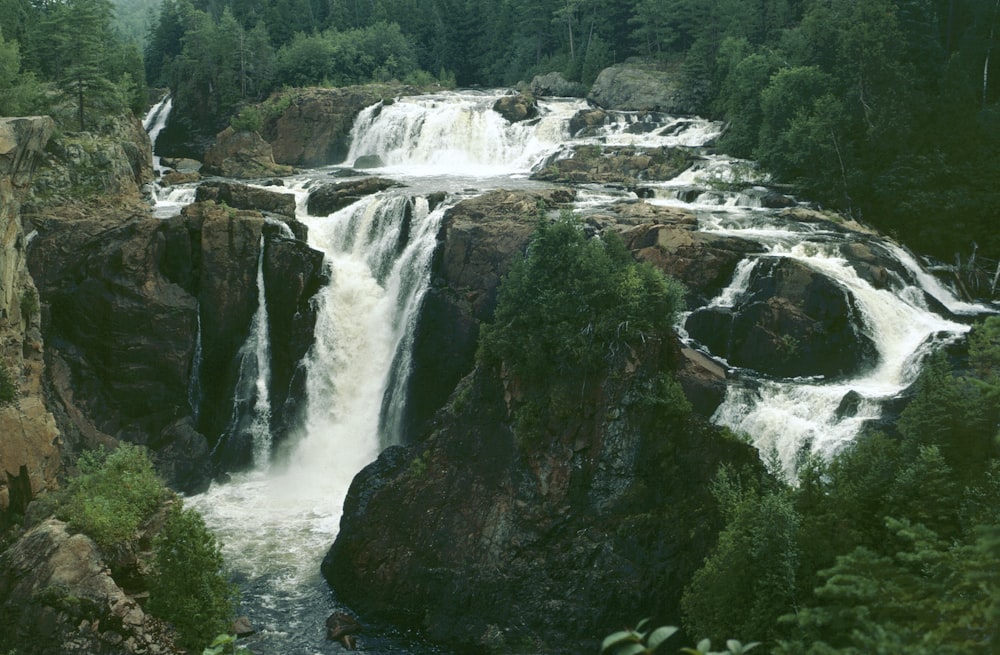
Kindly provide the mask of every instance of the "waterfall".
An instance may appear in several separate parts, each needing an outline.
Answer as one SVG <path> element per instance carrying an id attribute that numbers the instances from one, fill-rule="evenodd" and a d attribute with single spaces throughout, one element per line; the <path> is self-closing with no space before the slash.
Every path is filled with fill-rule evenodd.
<path id="1" fill-rule="evenodd" d="M 192 412 L 192 416 L 196 426 L 200 415 L 201 405 L 203 398 L 203 391 L 201 385 L 202 339 L 202 328 L 200 310 L 200 303 L 196 308 L 196 331 L 195 344 L 188 384 L 188 402 Z"/>
<path id="2" fill-rule="evenodd" d="M 446 203 L 430 212 L 426 199 L 386 193 L 365 198 L 327 217 L 298 216 L 309 226 L 310 245 L 324 252 L 331 281 L 314 297 L 318 311 L 314 345 L 307 357 L 305 424 L 274 452 L 267 467 L 258 460 L 253 471 L 235 474 L 230 483 L 214 485 L 207 493 L 190 499 L 224 543 L 227 561 L 236 562 L 245 587 L 254 597 L 256 622 L 260 632 L 253 652 L 292 653 L 288 624 L 309 615 L 309 624 L 303 628 L 304 652 L 316 652 L 325 641 L 321 632 L 323 619 L 334 609 L 317 565 L 337 533 L 344 497 L 355 474 L 376 457 L 382 448 L 398 441 L 399 418 L 409 366 L 409 350 L 421 301 L 428 287 L 430 262 Z M 267 324 L 259 312 L 254 324 Z M 257 345 L 266 340 L 250 338 Z"/>
<path id="3" fill-rule="evenodd" d="M 547 155 L 557 150 L 568 137 L 568 120 L 575 112 L 586 106 L 581 100 L 553 100 L 540 104 L 540 117 L 534 120 L 511 124 L 491 108 L 503 93 L 452 93 L 400 98 L 391 104 L 378 104 L 364 110 L 355 121 L 347 163 L 352 165 L 359 157 L 377 155 L 388 171 L 412 175 L 490 176 L 527 172 Z"/>
<path id="4" fill-rule="evenodd" d="M 149 137 L 153 150 L 153 167 L 154 173 L 158 176 L 162 173 L 162 169 L 160 165 L 160 159 L 155 153 L 156 141 L 160 133 L 165 127 L 172 108 L 172 96 L 166 95 L 163 99 L 152 107 L 147 114 L 143 121 L 143 127 Z"/>
<path id="5" fill-rule="evenodd" d="M 270 426 L 271 410 L 269 393 L 270 381 L 270 341 L 263 268 L 265 251 L 265 236 L 260 237 L 260 248 L 256 281 L 258 305 L 251 321 L 247 338 L 239 353 L 240 360 L 229 427 L 216 446 L 225 461 L 241 461 L 248 438 L 253 465 L 259 469 L 266 469 L 270 462 L 272 442 Z"/>
<path id="6" fill-rule="evenodd" d="M 491 108 L 506 91 L 441 93 L 380 103 L 361 112 L 354 124 L 347 166 L 367 155 L 380 159 L 379 173 L 406 182 L 411 188 L 374 194 L 328 216 L 312 217 L 304 212 L 309 189 L 329 181 L 328 170 L 296 173 L 286 186 L 297 195 L 297 217 L 309 227 L 310 245 L 324 253 L 330 282 L 313 297 L 317 312 L 313 346 L 304 361 L 306 394 L 302 426 L 271 453 L 267 388 L 268 337 L 262 275 L 258 270 L 259 308 L 242 358 L 247 371 L 233 410 L 233 425 L 252 426 L 255 468 L 190 499 L 224 543 L 226 559 L 239 573 L 258 633 L 251 648 L 261 654 L 334 652 L 324 639 L 322 620 L 339 607 L 320 577 L 318 563 L 337 534 L 344 499 L 352 479 L 385 448 L 400 442 L 415 325 L 429 283 L 431 259 L 447 202 L 431 211 L 423 192 L 451 191 L 467 196 L 490 187 L 539 184 L 524 178 L 541 163 L 567 154 L 570 146 L 591 144 L 700 147 L 717 137 L 722 125 L 699 119 L 615 112 L 603 124 L 569 136 L 570 118 L 589 107 L 583 100 L 539 100 L 539 117 L 512 125 Z M 737 264 L 732 280 L 708 305 L 723 308 L 738 307 L 762 261 L 788 257 L 829 278 L 852 296 L 859 327 L 875 342 L 877 357 L 871 368 L 847 379 L 768 379 L 747 371 L 734 371 L 726 396 L 713 418 L 716 423 L 754 436 L 761 453 L 777 452 L 783 468 L 793 473 L 806 456 L 829 456 L 855 438 L 866 422 L 880 418 L 884 401 L 898 394 L 916 378 L 923 357 L 946 341 L 959 338 L 969 329 L 952 315 L 981 313 L 983 308 L 960 301 L 902 248 L 873 236 L 871 245 L 895 256 L 886 289 L 873 286 L 842 256 L 838 246 L 859 236 L 828 221 L 804 222 L 762 206 L 768 180 L 753 164 L 701 151 L 695 165 L 670 182 L 642 183 L 651 203 L 681 207 L 696 213 L 699 231 L 754 241 L 764 247 Z M 638 201 L 634 189 L 591 186 L 579 189 L 577 210 L 592 211 L 621 200 Z M 172 189 L 159 206 L 192 201 L 194 188 Z M 371 653 L 408 652 L 403 648 L 371 649 Z"/>

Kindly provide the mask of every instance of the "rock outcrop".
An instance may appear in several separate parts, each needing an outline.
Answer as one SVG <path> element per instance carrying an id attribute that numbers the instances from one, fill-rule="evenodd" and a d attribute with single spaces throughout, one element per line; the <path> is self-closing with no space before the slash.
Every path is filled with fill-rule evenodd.
<path id="1" fill-rule="evenodd" d="M 32 185 L 32 196 L 28 205 L 33 211 L 45 205 L 58 205 L 88 199 L 103 202 L 139 197 L 142 187 L 153 180 L 152 159 L 152 147 L 140 121 L 131 115 L 112 120 L 102 133 L 80 132 L 67 132 L 56 136 L 47 147 L 45 166 L 39 169 Z"/>
<path id="2" fill-rule="evenodd" d="M 472 370 L 480 323 L 493 315 L 500 278 L 510 267 L 515 257 L 522 255 L 535 227 L 532 217 L 536 216 L 540 206 L 553 210 L 573 202 L 574 191 L 558 189 L 533 192 L 495 191 L 461 202 L 447 212 L 439 229 L 438 246 L 432 263 L 431 286 L 424 299 L 413 345 L 414 368 L 407 395 L 407 434 L 411 437 L 420 432 L 422 427 L 445 402 L 459 381 Z"/>
<path id="3" fill-rule="evenodd" d="M 0 556 L 0 647 L 28 655 L 74 652 L 130 655 L 151 654 L 168 655 L 181 652 L 173 646 L 173 633 L 165 623 L 145 613 L 136 599 L 128 595 L 112 575 L 112 570 L 95 543 L 83 534 L 70 534 L 61 521 L 50 519 L 30 529 Z M 129 571 L 119 570 L 120 577 L 129 575 Z"/>
<path id="4" fill-rule="evenodd" d="M 217 134 L 215 142 L 205 153 L 203 173 L 239 179 L 248 179 L 289 175 L 293 171 L 290 166 L 275 163 L 271 145 L 256 132 L 244 130 L 237 131 L 230 127 Z"/>
<path id="5" fill-rule="evenodd" d="M 307 203 L 307 212 L 313 216 L 325 216 L 349 206 L 364 197 L 390 188 L 402 186 L 401 184 L 391 179 L 376 177 L 371 177 L 358 180 L 323 185 L 310 193 Z"/>
<path id="6" fill-rule="evenodd" d="M 20 205 L 55 126 L 49 117 L 0 118 L 0 531 L 6 529 L 11 521 L 23 514 L 28 503 L 41 491 L 57 487 L 61 464 L 59 434 L 54 419 L 46 408 L 42 389 L 43 355 L 38 294 L 27 268 L 27 238 L 20 215 Z"/>
<path id="7" fill-rule="evenodd" d="M 239 466 L 250 458 L 230 425 L 241 352 L 258 305 L 257 281 L 262 241 L 282 253 L 280 265 L 272 267 L 271 284 L 292 290 L 269 314 L 271 320 L 287 332 L 308 319 L 310 308 L 302 293 L 312 293 L 322 272 L 315 253 L 302 241 L 282 237 L 277 229 L 266 237 L 265 218 L 259 212 L 233 209 L 208 202 L 189 205 L 180 216 L 159 221 L 144 211 L 47 214 L 33 217 L 39 235 L 32 245 L 31 262 L 49 318 L 47 332 L 53 396 L 66 437 L 80 449 L 115 438 L 148 445 L 160 472 L 175 489 L 197 489 L 207 483 L 209 446 L 224 438 L 228 444 L 216 451 L 224 466 Z M 291 380 L 299 363 L 283 350 L 280 366 L 272 362 L 275 379 Z M 288 352 L 301 353 L 308 348 L 300 334 Z M 192 398 L 191 386 L 201 390 Z"/>
<path id="8" fill-rule="evenodd" d="M 659 148 L 581 146 L 574 147 L 571 155 L 548 162 L 540 171 L 532 175 L 532 179 L 551 182 L 578 184 L 611 184 L 634 185 L 640 181 L 659 181 L 672 179 L 689 167 L 693 161 L 689 153 L 681 149 Z"/>
<path id="9" fill-rule="evenodd" d="M 577 97 L 581 97 L 585 95 L 587 91 L 583 85 L 577 82 L 570 82 L 559 72 L 552 72 L 541 75 L 538 75 L 533 78 L 528 86 L 530 93 L 535 96 Z"/>
<path id="10" fill-rule="evenodd" d="M 685 326 L 690 335 L 735 366 L 747 367 L 766 374 L 785 377 L 806 376 L 836 377 L 857 373 L 866 366 L 875 365 L 876 346 L 861 328 L 851 293 L 823 275 L 790 258 L 760 259 L 754 270 L 746 293 L 731 307 L 708 307 L 695 311 L 687 320 Z"/>
<path id="11" fill-rule="evenodd" d="M 262 133 L 263 137 L 271 144 L 275 162 L 304 167 L 314 167 L 343 162 L 349 150 L 349 135 L 355 118 L 361 110 L 380 101 L 393 99 L 397 96 L 420 93 L 416 88 L 399 85 L 373 84 L 369 85 L 335 88 L 308 88 L 279 92 L 269 99 L 267 106 L 282 107 L 280 111 L 267 113 Z"/>
<path id="12" fill-rule="evenodd" d="M 643 403 L 659 375 L 680 368 L 680 349 L 672 335 L 649 340 L 635 352 L 616 363 L 606 376 L 560 381 L 573 389 L 573 410 L 545 424 L 543 436 L 528 441 L 511 431 L 515 413 L 536 391 L 501 368 L 473 364 L 471 350 L 464 355 L 471 372 L 458 383 L 424 439 L 411 446 L 389 449 L 354 479 L 345 506 L 340 532 L 323 565 L 323 572 L 341 598 L 360 613 L 426 631 L 430 637 L 456 648 L 483 652 L 595 652 L 609 625 L 623 625 L 640 613 L 664 621 L 679 621 L 679 592 L 701 564 L 721 522 L 707 486 L 722 461 L 759 466 L 755 450 L 727 438 L 694 414 L 673 413 Z M 420 339 L 442 341 L 456 336 L 471 347 L 479 323 L 493 312 L 497 283 L 532 234 L 538 200 L 565 202 L 564 190 L 539 193 L 498 191 L 453 207 L 442 226 L 442 242 L 434 267 L 435 284 L 423 316 Z M 442 389 L 455 371 L 427 370 L 428 360 L 417 357 L 413 366 L 417 389 L 437 375 Z M 463 354 L 451 349 L 438 353 L 436 360 L 462 360 Z"/>
<path id="13" fill-rule="evenodd" d="M 665 69 L 655 63 L 636 61 L 630 61 L 625 63 L 612 66 L 601 71 L 587 96 L 588 100 L 606 109 L 632 111 L 658 111 L 675 114 L 688 114 L 694 111 L 691 101 L 682 94 L 680 69 L 675 65 Z"/>

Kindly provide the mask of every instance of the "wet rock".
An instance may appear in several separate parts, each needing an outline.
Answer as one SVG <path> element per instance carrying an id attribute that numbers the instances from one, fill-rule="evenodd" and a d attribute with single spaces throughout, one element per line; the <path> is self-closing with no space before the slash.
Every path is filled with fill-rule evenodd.
<path id="1" fill-rule="evenodd" d="M 209 200 L 238 209 L 252 209 L 264 212 L 271 212 L 294 218 L 296 205 L 294 194 L 266 190 L 241 184 L 223 181 L 209 181 L 199 185 L 196 191 L 195 201 L 200 202 Z"/>
<path id="2" fill-rule="evenodd" d="M 379 155 L 373 154 L 369 155 L 363 155 L 355 159 L 353 166 L 357 169 L 361 169 L 380 168 L 386 165 Z"/>
<path id="3" fill-rule="evenodd" d="M 350 650 L 355 647 L 355 640 L 354 636 L 362 631 L 362 625 L 353 617 L 342 612 L 335 612 L 328 617 L 325 623 L 327 631 L 326 638 L 331 641 L 339 641 L 346 648 Z"/>
<path id="4" fill-rule="evenodd" d="M 500 114 L 502 117 L 510 123 L 517 123 L 537 117 L 538 113 L 537 103 L 533 97 L 523 94 L 502 96 L 493 104 L 493 110 Z"/>
<path id="5" fill-rule="evenodd" d="M 693 161 L 691 155 L 684 150 L 668 148 L 603 147 L 591 146 L 574 147 L 571 156 L 547 162 L 543 169 L 532 175 L 532 179 L 551 182 L 579 184 L 635 184 L 640 181 L 659 181 L 672 179 L 689 167 Z"/>
<path id="6" fill-rule="evenodd" d="M 607 112 L 599 108 L 590 108 L 592 109 L 581 110 L 571 118 L 569 125 L 570 133 L 574 136 L 579 137 L 592 136 L 596 134 L 596 128 L 603 126 L 608 118 Z"/>
<path id="7" fill-rule="evenodd" d="M 792 259 L 763 260 L 756 268 L 745 296 L 733 308 L 703 308 L 692 313 L 685 325 L 689 334 L 735 366 L 747 367 L 771 375 L 784 377 L 807 376 L 837 377 L 856 373 L 874 362 L 876 346 L 861 328 L 852 296 L 848 291 L 821 274 Z"/>
<path id="8" fill-rule="evenodd" d="M 215 143 L 206 151 L 203 172 L 232 178 L 243 179 L 288 175 L 292 172 L 292 167 L 275 163 L 271 145 L 256 132 L 243 130 L 237 131 L 230 127 L 217 134 Z"/>
<path id="9" fill-rule="evenodd" d="M 173 171 L 165 174 L 161 177 L 160 182 L 164 187 L 174 186 L 193 183 L 201 180 L 201 175 L 198 171 L 182 172 Z"/>
<path id="10" fill-rule="evenodd" d="M 307 203 L 307 212 L 313 216 L 325 216 L 348 206 L 364 197 L 386 189 L 401 186 L 398 182 L 387 178 L 371 177 L 356 181 L 349 181 L 321 186 L 310 194 Z"/>
<path id="11" fill-rule="evenodd" d="M 245 616 L 239 616 L 234 621 L 232 627 L 232 634 L 239 638 L 250 636 L 256 633 L 256 629 L 252 625 L 249 618 Z"/>

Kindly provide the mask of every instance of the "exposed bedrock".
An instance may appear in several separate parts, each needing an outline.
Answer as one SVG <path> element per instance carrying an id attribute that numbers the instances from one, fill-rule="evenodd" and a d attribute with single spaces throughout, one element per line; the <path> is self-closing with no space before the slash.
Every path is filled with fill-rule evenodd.
<path id="1" fill-rule="evenodd" d="M 33 218 L 40 236 L 32 243 L 31 263 L 47 313 L 46 341 L 50 344 L 52 394 L 57 400 L 65 432 L 82 446 L 92 446 L 110 437 L 146 444 L 170 484 L 187 491 L 206 482 L 209 447 L 229 428 L 240 353 L 257 307 L 257 276 L 265 218 L 257 211 L 239 211 L 207 202 L 187 206 L 182 215 L 161 221 L 137 210 L 132 213 L 94 212 L 90 215 L 48 213 Z M 279 336 L 286 339 L 273 364 L 274 379 L 289 383 L 299 362 L 290 359 L 309 348 L 293 325 L 308 320 L 309 304 L 302 294 L 312 294 L 321 273 L 312 250 L 302 241 L 283 238 L 274 231 L 265 250 L 276 249 L 273 259 L 281 263 L 265 267 L 277 288 L 285 294 L 273 309 L 271 319 Z M 202 391 L 197 398 L 190 393 L 193 384 Z M 241 464 L 242 457 L 233 457 L 229 464 Z M 279 409 L 276 421 L 285 423 Z M 195 349 L 200 340 L 200 361 Z"/>

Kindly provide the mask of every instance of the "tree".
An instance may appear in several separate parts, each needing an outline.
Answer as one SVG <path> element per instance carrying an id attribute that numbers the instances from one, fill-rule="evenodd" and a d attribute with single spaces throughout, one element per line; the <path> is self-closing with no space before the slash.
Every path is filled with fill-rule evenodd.
<path id="1" fill-rule="evenodd" d="M 110 25 L 112 10 L 111 0 L 67 0 L 67 2 L 51 7 L 47 24 L 50 28 L 54 49 L 57 54 L 54 73 L 63 91 L 75 101 L 78 126 L 81 131 L 86 128 L 86 115 L 89 103 L 96 101 L 99 95 L 108 93 L 113 87 L 104 67 L 110 35 Z"/>
<path id="2" fill-rule="evenodd" d="M 150 583 L 149 610 L 157 616 L 171 622 L 180 634 L 180 646 L 193 650 L 208 646 L 217 635 L 227 631 L 233 614 L 236 590 L 225 575 L 222 555 L 215 537 L 206 527 L 202 518 L 195 510 L 185 509 L 179 500 L 171 509 L 162 532 L 154 541 L 155 568 Z"/>

